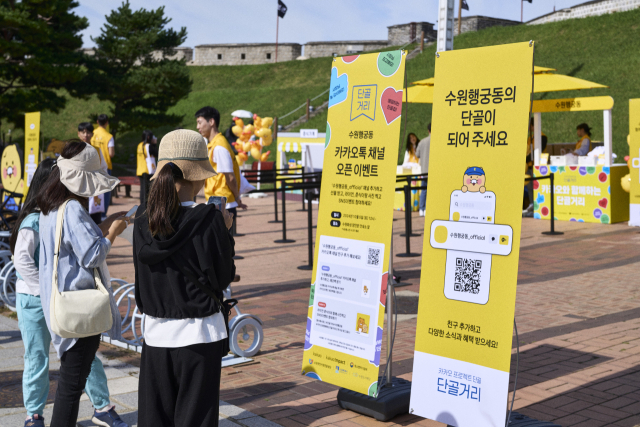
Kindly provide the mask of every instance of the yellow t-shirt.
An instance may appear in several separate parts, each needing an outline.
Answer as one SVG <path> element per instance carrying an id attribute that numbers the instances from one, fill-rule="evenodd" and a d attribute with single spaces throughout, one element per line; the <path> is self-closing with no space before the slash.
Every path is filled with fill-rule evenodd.
<path id="1" fill-rule="evenodd" d="M 207 179 L 205 183 L 205 196 L 207 200 L 212 196 L 222 196 L 227 198 L 227 203 L 232 203 L 236 200 L 232 192 L 229 188 L 224 173 L 219 173 L 215 176 Z M 228 151 L 231 157 L 233 165 L 233 170 L 236 182 L 239 187 L 240 183 L 240 173 L 236 158 L 227 140 L 222 133 L 218 133 L 207 145 L 208 150 L 209 160 L 213 168 L 217 171 L 217 165 L 213 160 L 213 154 L 215 147 L 223 147 Z"/>
<path id="2" fill-rule="evenodd" d="M 112 135 L 102 127 L 98 127 L 94 132 L 93 136 L 91 140 L 91 145 L 95 147 L 101 151 L 104 157 L 107 164 L 108 169 L 111 170 L 112 168 L 111 156 L 109 155 L 108 144 L 111 139 L 112 139 Z"/>
<path id="3" fill-rule="evenodd" d="M 142 142 L 138 144 L 137 151 L 137 169 L 136 176 L 142 176 L 142 174 L 147 173 L 151 173 L 149 172 L 146 160 L 147 154 L 144 146 L 146 142 Z"/>

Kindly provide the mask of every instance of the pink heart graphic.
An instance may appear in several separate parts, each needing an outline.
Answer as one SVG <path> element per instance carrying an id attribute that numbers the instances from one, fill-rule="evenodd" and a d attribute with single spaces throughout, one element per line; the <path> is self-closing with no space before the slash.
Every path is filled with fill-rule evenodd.
<path id="1" fill-rule="evenodd" d="M 383 111 L 384 116 L 387 124 L 389 124 L 396 120 L 401 115 L 403 91 L 397 91 L 392 87 L 387 87 L 383 92 L 381 98 L 380 105 Z"/>
<path id="2" fill-rule="evenodd" d="M 603 208 L 606 208 L 608 204 L 608 199 L 606 198 L 602 198 L 602 199 L 598 201 L 598 205 Z"/>
<path id="3" fill-rule="evenodd" d="M 342 57 L 343 62 L 347 63 L 351 63 L 355 61 L 359 56 L 360 55 L 349 55 L 351 56 L 346 56 Z"/>

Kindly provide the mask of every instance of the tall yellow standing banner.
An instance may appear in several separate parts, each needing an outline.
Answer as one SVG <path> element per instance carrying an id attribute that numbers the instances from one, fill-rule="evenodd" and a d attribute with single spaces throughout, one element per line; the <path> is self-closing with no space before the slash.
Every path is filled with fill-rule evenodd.
<path id="1" fill-rule="evenodd" d="M 374 395 L 377 389 L 392 229 L 395 182 L 399 140 L 406 53 L 399 50 L 387 52 L 348 56 L 334 59 L 331 72 L 326 139 L 314 261 L 302 370 L 305 375 L 365 394 Z"/>
<path id="2" fill-rule="evenodd" d="M 629 226 L 640 226 L 640 99 L 629 99 L 629 155 L 631 160 L 629 169 L 630 173 L 630 199 Z"/>
<path id="3" fill-rule="evenodd" d="M 435 80 L 427 203 L 415 351 L 410 406 L 412 413 L 455 426 L 468 427 L 505 426 L 521 228 L 527 132 L 533 82 L 533 41 L 499 46 L 440 52 L 435 61 Z"/>
<path id="4" fill-rule="evenodd" d="M 25 113 L 25 131 L 24 172 L 24 193 L 25 199 L 39 161 L 39 154 L 40 116 L 40 112 Z"/>

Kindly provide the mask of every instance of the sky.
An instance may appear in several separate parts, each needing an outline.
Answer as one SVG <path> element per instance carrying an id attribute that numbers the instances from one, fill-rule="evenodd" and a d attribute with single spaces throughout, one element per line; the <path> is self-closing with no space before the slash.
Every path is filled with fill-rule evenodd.
<path id="1" fill-rule="evenodd" d="M 305 43 L 312 41 L 358 40 L 387 40 L 387 26 L 422 21 L 436 23 L 438 0 L 283 0 L 288 8 L 285 18 L 279 20 L 279 42 Z M 193 47 L 203 44 L 236 43 L 274 43 L 276 38 L 276 16 L 277 0 L 173 0 L 165 2 L 165 14 L 173 19 L 168 26 L 178 29 L 183 26 L 187 28 L 188 37 L 183 46 Z M 107 14 L 122 3 L 118 0 L 79 0 L 80 5 L 75 11 L 78 15 L 88 17 L 90 25 L 83 33 L 84 48 L 95 46 L 90 37 L 99 35 Z M 470 10 L 463 10 L 462 16 L 480 15 L 520 21 L 521 0 L 467 0 Z M 558 10 L 582 3 L 588 0 L 533 0 L 533 3 L 523 2 L 524 21 L 552 12 L 554 7 Z M 130 0 L 131 8 L 137 10 L 141 8 L 152 9 L 160 7 L 162 2 L 150 0 Z M 458 12 L 456 0 L 456 18 Z"/>

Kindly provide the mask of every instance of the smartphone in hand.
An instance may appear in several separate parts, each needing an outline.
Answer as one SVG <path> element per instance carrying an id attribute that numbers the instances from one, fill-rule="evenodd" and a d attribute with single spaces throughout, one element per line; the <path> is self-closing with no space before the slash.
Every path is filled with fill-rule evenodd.
<path id="1" fill-rule="evenodd" d="M 227 198 L 226 197 L 218 196 L 211 196 L 208 201 L 207 204 L 214 204 L 218 210 L 222 211 L 224 207 L 226 207 L 227 202 Z"/>
<path id="2" fill-rule="evenodd" d="M 139 206 L 137 205 L 135 205 L 129 210 L 125 216 L 125 217 L 130 218 L 135 215 L 136 212 Z"/>

